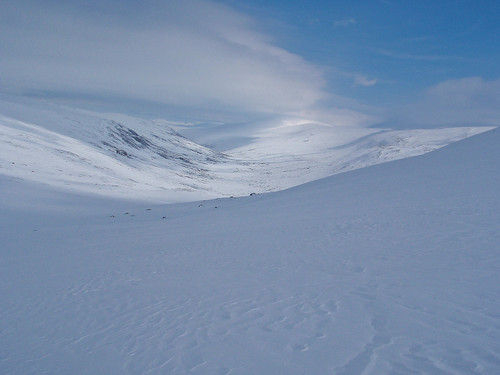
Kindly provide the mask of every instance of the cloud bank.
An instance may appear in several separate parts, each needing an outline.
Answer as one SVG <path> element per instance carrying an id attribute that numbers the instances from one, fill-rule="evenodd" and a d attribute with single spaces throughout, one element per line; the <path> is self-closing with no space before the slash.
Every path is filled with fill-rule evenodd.
<path id="1" fill-rule="evenodd" d="M 416 127 L 446 126 L 453 125 L 489 125 L 500 126 L 500 79 L 494 80 L 486 80 L 480 77 L 469 77 L 464 79 L 449 80 L 438 84 L 430 88 L 423 94 L 422 98 L 413 104 L 397 109 L 394 122 Z"/>
<path id="2" fill-rule="evenodd" d="M 254 20 L 226 6 L 206 0 L 176 0 L 162 1 L 148 0 L 140 2 L 116 1 L 104 2 L 79 0 L 71 2 L 53 0 L 44 2 L 20 0 L 3 4 L 0 20 L 0 86 L 4 91 L 19 93 L 33 92 L 120 98 L 219 110 L 236 110 L 269 113 L 294 113 L 306 110 L 327 97 L 323 71 L 300 57 L 276 46 L 268 36 L 260 32 Z"/>

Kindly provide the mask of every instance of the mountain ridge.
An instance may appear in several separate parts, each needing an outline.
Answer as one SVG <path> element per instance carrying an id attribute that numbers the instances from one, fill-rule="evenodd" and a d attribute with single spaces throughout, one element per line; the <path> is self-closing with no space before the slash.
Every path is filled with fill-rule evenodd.
<path id="1" fill-rule="evenodd" d="M 234 143 L 233 135 L 228 135 L 225 151 L 217 151 L 190 140 L 160 120 L 145 120 L 119 114 L 102 114 L 37 102 L 11 102 L 0 99 L 0 141 L 4 145 L 0 151 L 0 173 L 7 176 L 46 183 L 54 187 L 65 188 L 88 193 L 167 202 L 190 201 L 227 196 L 239 196 L 280 190 L 334 174 L 383 162 L 422 154 L 488 129 L 470 127 L 427 130 L 380 130 L 335 126 L 297 118 L 279 118 L 258 124 L 253 128 L 251 124 L 233 125 L 233 134 L 238 134 L 238 141 Z"/>

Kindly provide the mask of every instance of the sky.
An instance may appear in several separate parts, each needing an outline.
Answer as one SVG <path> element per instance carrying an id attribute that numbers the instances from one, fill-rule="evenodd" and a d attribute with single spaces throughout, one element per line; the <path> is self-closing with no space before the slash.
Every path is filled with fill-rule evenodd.
<path id="1" fill-rule="evenodd" d="M 282 0 L 150 0 L 138 1 L 116 0 L 75 0 L 15 1 L 0 0 L 0 93 L 29 96 L 92 106 L 98 109 L 130 112 L 136 114 L 189 120 L 240 121 L 270 116 L 299 116 L 342 125 L 387 125 L 393 127 L 426 127 L 456 124 L 500 124 L 500 2 L 496 0 L 443 0 L 435 1 L 360 0 L 356 1 Z"/>

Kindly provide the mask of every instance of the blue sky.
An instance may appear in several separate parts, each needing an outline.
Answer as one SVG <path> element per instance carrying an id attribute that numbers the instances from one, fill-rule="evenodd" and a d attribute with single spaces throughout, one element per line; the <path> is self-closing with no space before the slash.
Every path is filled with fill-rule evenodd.
<path id="1" fill-rule="evenodd" d="M 280 45 L 316 64 L 326 66 L 329 82 L 329 89 L 338 89 L 346 94 L 361 98 L 373 103 L 400 100 L 417 92 L 445 80 L 477 76 L 490 80 L 500 77 L 500 2 L 492 0 L 466 1 L 461 0 L 405 1 L 390 0 L 324 1 L 307 0 L 285 1 L 249 1 L 229 0 L 225 2 L 248 12 L 256 18 L 261 19 Z M 348 79 L 364 76 L 365 80 L 352 84 Z M 373 83 L 371 90 L 364 90 L 359 87 L 369 87 Z"/>
<path id="2" fill-rule="evenodd" d="M 187 0 L 105 1 L 20 0 L 15 2 L 0 2 L 0 90 L 10 94 L 33 95 L 88 104 L 108 110 L 124 110 L 145 114 L 209 120 L 237 119 L 277 115 L 303 116 L 331 122 L 347 120 L 346 125 L 382 123 L 394 126 L 436 126 L 460 123 L 500 124 L 500 2 L 495 0 L 466 1 L 462 0 L 416 1 L 376 0 L 367 1 L 265 0 Z"/>

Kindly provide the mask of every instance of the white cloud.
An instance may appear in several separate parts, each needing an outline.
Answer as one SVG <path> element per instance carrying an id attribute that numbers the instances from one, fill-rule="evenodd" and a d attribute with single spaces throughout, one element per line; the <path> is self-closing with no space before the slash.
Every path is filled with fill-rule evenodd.
<path id="1" fill-rule="evenodd" d="M 334 24 L 336 26 L 347 26 L 356 24 L 358 22 L 353 18 L 346 18 L 346 19 L 335 21 Z"/>
<path id="2" fill-rule="evenodd" d="M 354 77 L 354 81 L 355 85 L 362 86 L 372 86 L 376 84 L 377 83 L 377 79 L 370 79 L 365 76 L 357 74 L 355 74 Z"/>
<path id="3" fill-rule="evenodd" d="M 441 61 L 450 59 L 454 59 L 456 58 L 451 56 L 435 55 L 423 55 L 404 53 L 377 48 L 370 48 L 375 52 L 384 56 L 400 60 L 405 60 L 428 61 Z"/>
<path id="4" fill-rule="evenodd" d="M 86 1 L 67 2 L 49 1 L 42 5 L 38 2 L 20 0 L 3 7 L 0 20 L 0 85 L 4 90 L 17 91 L 61 92 L 76 95 L 97 95 L 101 97 L 118 97 L 200 108 L 289 113 L 305 110 L 327 96 L 323 88 L 325 84 L 322 70 L 301 58 L 275 45 L 267 36 L 260 32 L 254 20 L 223 5 L 204 0 L 172 0 L 165 2 L 150 0 L 139 3 L 112 1 L 108 2 Z"/>
<path id="5" fill-rule="evenodd" d="M 336 75 L 345 79 L 346 78 L 351 82 L 353 86 L 362 86 L 366 87 L 375 85 L 379 80 L 375 78 L 369 78 L 363 74 L 352 72 L 336 69 L 331 66 L 330 72 Z"/>
<path id="6" fill-rule="evenodd" d="M 489 81 L 479 77 L 469 77 L 464 79 L 450 80 L 438 84 L 428 89 L 420 100 L 414 104 L 398 109 L 396 117 L 401 122 L 418 126 L 439 126 L 459 124 L 483 125 L 500 125 L 500 79 Z"/>

